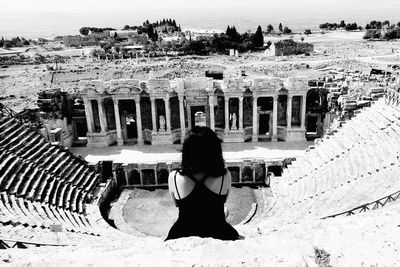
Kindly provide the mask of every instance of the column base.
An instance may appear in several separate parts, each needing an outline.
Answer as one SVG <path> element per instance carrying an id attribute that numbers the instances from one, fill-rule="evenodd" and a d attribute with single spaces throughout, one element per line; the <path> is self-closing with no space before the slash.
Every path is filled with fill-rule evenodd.
<path id="1" fill-rule="evenodd" d="M 271 139 L 271 141 L 276 142 L 278 141 L 277 135 L 273 135 Z"/>
<path id="2" fill-rule="evenodd" d="M 152 145 L 165 144 L 172 144 L 172 139 L 171 132 L 165 131 L 161 131 L 163 132 L 153 132 L 152 135 Z"/>
<path id="3" fill-rule="evenodd" d="M 244 142 L 244 138 L 243 131 L 235 130 L 231 130 L 227 132 L 225 132 L 224 138 L 224 142 L 237 143 L 239 143 Z"/>
<path id="4" fill-rule="evenodd" d="M 124 143 L 122 138 L 117 138 L 117 146 L 122 146 Z"/>
<path id="5" fill-rule="evenodd" d="M 258 142 L 258 136 L 253 135 L 252 138 L 252 142 Z"/>
<path id="6" fill-rule="evenodd" d="M 137 144 L 140 145 L 144 145 L 144 141 L 142 140 L 137 140 Z"/>
<path id="7" fill-rule="evenodd" d="M 291 128 L 287 130 L 286 137 L 286 141 L 306 141 L 306 132 L 305 128 Z"/>
<path id="8" fill-rule="evenodd" d="M 87 146 L 90 147 L 102 147 L 111 145 L 116 143 L 117 137 L 116 130 L 110 130 L 112 131 L 96 133 L 90 133 L 92 134 L 87 133 Z"/>

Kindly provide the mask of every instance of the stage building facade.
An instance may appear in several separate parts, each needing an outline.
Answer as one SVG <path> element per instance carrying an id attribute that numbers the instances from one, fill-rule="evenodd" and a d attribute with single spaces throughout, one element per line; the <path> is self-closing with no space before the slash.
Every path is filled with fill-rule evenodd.
<path id="1" fill-rule="evenodd" d="M 320 124 L 323 119 L 324 114 L 315 114 L 315 110 L 324 105 L 323 100 L 319 91 L 310 87 L 307 77 L 269 78 L 248 80 L 241 78 L 228 78 L 221 80 L 215 80 L 205 77 L 196 78 L 162 79 L 150 79 L 146 81 L 142 81 L 131 79 L 104 81 L 100 80 L 80 81 L 80 94 L 84 103 L 87 128 L 87 146 L 129 145 L 134 144 L 174 144 L 181 143 L 186 132 L 195 125 L 205 125 L 216 131 L 221 140 L 226 142 L 300 141 L 306 140 L 307 136 L 314 134 L 319 138 Z M 311 107 L 314 113 L 307 114 L 307 106 Z"/>

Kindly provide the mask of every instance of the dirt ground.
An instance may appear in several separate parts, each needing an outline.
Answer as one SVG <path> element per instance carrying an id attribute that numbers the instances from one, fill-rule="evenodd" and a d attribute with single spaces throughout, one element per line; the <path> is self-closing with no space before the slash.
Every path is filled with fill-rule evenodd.
<path id="1" fill-rule="evenodd" d="M 64 55 L 85 55 L 72 58 L 65 63 L 58 64 L 58 72 L 50 71 L 48 67 L 56 68 L 55 64 L 27 65 L 16 65 L 0 69 L 0 100 L 5 104 L 18 111 L 36 106 L 37 92 L 49 88 L 58 88 L 70 92 L 79 92 L 78 84 L 80 80 L 100 79 L 105 80 L 127 78 L 145 80 L 149 78 L 149 74 L 152 70 L 156 77 L 174 78 L 181 77 L 204 76 L 204 72 L 209 69 L 226 70 L 244 69 L 248 74 L 250 78 L 255 77 L 260 78 L 269 75 L 298 75 L 316 77 L 321 74 L 316 70 L 328 66 L 338 66 L 344 68 L 348 68 L 364 70 L 372 67 L 383 66 L 389 62 L 375 59 L 384 56 L 389 56 L 392 64 L 399 63 L 400 42 L 396 41 L 367 42 L 362 39 L 363 32 L 339 32 L 318 33 L 307 36 L 303 35 L 294 35 L 293 39 L 298 40 L 304 36 L 304 41 L 313 43 L 315 47 L 315 54 L 307 57 L 303 55 L 296 56 L 274 57 L 261 53 L 242 53 L 239 58 L 218 55 L 203 57 L 191 57 L 169 58 L 168 63 L 165 58 L 151 59 L 138 59 L 130 59 L 100 62 L 95 59 L 90 59 L 86 56 L 91 52 L 89 48 L 54 52 L 40 52 L 44 55 L 58 53 Z M 275 37 L 266 36 L 265 41 L 282 39 L 287 37 Z"/>

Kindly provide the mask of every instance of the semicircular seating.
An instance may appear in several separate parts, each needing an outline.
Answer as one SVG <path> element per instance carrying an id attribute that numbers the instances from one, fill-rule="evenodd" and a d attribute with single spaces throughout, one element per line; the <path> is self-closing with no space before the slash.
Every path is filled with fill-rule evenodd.
<path id="1" fill-rule="evenodd" d="M 52 145 L 37 131 L 25 124 L 3 105 L 0 110 L 0 238 L 9 236 L 19 239 L 33 239 L 39 242 L 45 243 L 49 240 L 54 240 L 54 234 L 50 230 L 50 225 L 59 225 L 67 231 L 68 240 L 81 239 L 73 234 L 97 234 L 93 224 L 86 216 L 86 203 L 93 201 L 96 187 L 100 180 L 100 176 L 89 168 L 87 163 L 59 145 Z"/>
<path id="2" fill-rule="evenodd" d="M 396 200 L 400 194 L 400 106 L 397 100 L 399 93 L 389 89 L 385 97 L 378 100 L 371 107 L 365 108 L 349 121 L 344 122 L 337 132 L 325 136 L 308 149 L 289 166 L 285 169 L 281 177 L 275 177 L 272 181 L 271 186 L 275 199 L 275 204 L 267 216 L 274 216 L 289 221 L 312 217 L 322 218 L 348 215 L 381 207 L 387 203 Z"/>

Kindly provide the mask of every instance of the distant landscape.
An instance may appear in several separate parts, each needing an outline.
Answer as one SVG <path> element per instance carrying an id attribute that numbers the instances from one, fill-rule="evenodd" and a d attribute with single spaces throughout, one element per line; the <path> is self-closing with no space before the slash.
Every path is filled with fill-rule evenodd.
<path id="1" fill-rule="evenodd" d="M 26 17 L 13 19 L 13 24 L 6 20 L 7 16 L 0 16 L 0 36 L 7 38 L 22 36 L 26 38 L 53 38 L 59 35 L 63 35 L 76 34 L 81 26 L 85 25 L 96 27 L 105 27 L 120 28 L 127 24 L 132 25 L 136 25 L 147 19 L 151 21 L 155 21 L 161 17 L 172 17 L 181 23 L 182 30 L 199 30 L 201 29 L 211 31 L 224 32 L 227 25 L 235 25 L 238 31 L 242 32 L 255 29 L 259 25 L 266 27 L 269 23 L 277 27 L 280 22 L 291 27 L 293 31 L 299 31 L 308 28 L 312 30 L 317 30 L 320 24 L 326 22 L 339 22 L 343 20 L 350 22 L 355 22 L 363 27 L 372 20 L 381 20 L 398 21 L 399 17 L 395 7 L 383 6 L 387 11 L 378 14 L 375 10 L 368 10 L 363 12 L 357 9 L 350 10 L 343 6 L 343 12 L 330 12 L 330 10 L 308 9 L 307 12 L 298 11 L 286 8 L 285 10 L 272 10 L 268 8 L 259 9 L 247 7 L 245 11 L 241 9 L 227 7 L 222 13 L 216 10 L 196 10 L 196 12 L 182 12 L 171 10 L 154 10 L 147 12 L 132 12 L 125 10 L 121 10 L 116 14 L 111 12 L 106 14 L 94 13 L 83 13 L 75 14 L 54 12 L 50 13 L 41 12 L 33 13 L 29 13 Z M 242 16 L 244 11 L 247 16 Z"/>

